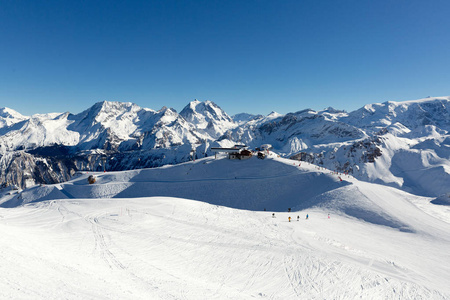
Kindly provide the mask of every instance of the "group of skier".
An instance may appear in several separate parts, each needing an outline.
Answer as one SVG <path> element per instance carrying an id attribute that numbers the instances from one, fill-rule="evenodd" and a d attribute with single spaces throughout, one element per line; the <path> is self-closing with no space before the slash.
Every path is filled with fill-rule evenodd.
<path id="1" fill-rule="evenodd" d="M 309 215 L 307 214 L 305 219 L 307 219 L 305 220 L 309 219 Z M 300 219 L 300 216 L 297 216 L 297 221 L 301 220 Z M 289 215 L 288 220 L 290 222 L 291 222 L 291 218 Z M 276 217 L 274 215 L 276 214 L 273 213 L 273 217 Z"/>
<path id="2" fill-rule="evenodd" d="M 308 220 L 309 218 L 309 214 L 306 214 L 306 215 L 305 219 Z M 289 215 L 288 220 L 290 223 L 292 218 L 290 216 Z M 272 218 L 275 218 L 275 213 L 272 213 Z M 301 220 L 300 219 L 300 216 L 297 216 L 297 221 Z M 330 219 L 330 214 L 328 214 L 327 218 Z M 290 212 L 290 208 L 288 211 Z"/>

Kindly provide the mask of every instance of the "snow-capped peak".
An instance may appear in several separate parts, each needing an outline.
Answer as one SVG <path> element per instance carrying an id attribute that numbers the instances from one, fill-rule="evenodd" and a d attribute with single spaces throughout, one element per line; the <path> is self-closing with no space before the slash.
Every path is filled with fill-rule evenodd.
<path id="1" fill-rule="evenodd" d="M 202 102 L 197 100 L 194 100 L 189 103 L 179 114 L 188 122 L 193 124 L 202 134 L 207 134 L 213 138 L 217 138 L 221 135 L 228 130 L 237 126 L 229 115 L 213 102 L 209 101 Z"/>
<path id="2" fill-rule="evenodd" d="M 129 112 L 129 113 L 133 113 L 136 112 L 141 109 L 140 107 L 133 103 L 129 102 L 104 101 L 96 104 L 96 105 L 100 105 L 100 108 L 97 115 L 99 119 L 102 119 L 102 115 L 105 116 L 121 114 Z"/>
<path id="3" fill-rule="evenodd" d="M 4 127 L 5 126 L 9 126 L 16 123 L 20 122 L 29 118 L 29 117 L 21 115 L 21 114 L 14 110 L 6 107 L 2 108 L 0 108 L 0 128 Z"/>
<path id="4" fill-rule="evenodd" d="M 0 109 L 0 117 L 3 118 L 20 118 L 24 119 L 28 117 L 24 116 L 16 111 L 12 109 L 5 107 L 1 108 Z"/>
<path id="5" fill-rule="evenodd" d="M 233 121 L 241 125 L 253 120 L 265 118 L 261 115 L 256 115 L 245 113 L 240 113 L 232 116 Z"/>
<path id="6" fill-rule="evenodd" d="M 348 117 L 345 121 L 354 125 L 365 127 L 372 127 L 375 131 L 386 127 L 398 122 L 411 129 L 425 125 L 434 125 L 446 130 L 450 130 L 450 97 L 439 97 L 437 98 L 426 98 L 417 100 L 398 102 L 391 101 L 380 103 L 366 105 L 362 108 L 348 114 Z"/>
<path id="7" fill-rule="evenodd" d="M 244 120 L 232 119 L 212 101 L 192 101 L 178 114 L 175 110 L 165 107 L 157 111 L 140 107 L 136 104 L 105 101 L 96 103 L 90 108 L 78 114 L 60 113 L 37 114 L 30 117 L 25 117 L 14 111 L 6 108 L 0 109 L 0 154 L 17 151 L 30 150 L 57 145 L 71 147 L 71 151 L 85 155 L 91 151 L 108 151 L 112 155 L 129 158 L 128 162 L 118 162 L 116 168 L 136 167 L 132 157 L 141 155 L 140 150 L 151 152 L 145 166 L 154 166 L 183 161 L 194 147 L 203 144 L 207 156 L 209 144 L 217 142 L 221 147 L 238 144 L 245 144 L 252 148 L 268 143 L 282 156 L 301 154 L 301 158 L 338 170 L 353 172 L 368 181 L 381 181 L 410 188 L 418 185 L 414 178 L 402 183 L 403 173 L 415 156 L 419 157 L 416 164 L 421 171 L 433 164 L 435 173 L 426 172 L 416 178 L 433 177 L 448 181 L 449 169 L 450 96 L 399 102 L 388 102 L 372 104 L 350 113 L 329 108 L 322 111 L 307 109 L 283 115 L 273 111 L 266 116 L 239 115 Z M 430 188 L 424 187 L 419 192 L 426 195 L 450 191 L 447 184 L 439 182 L 439 186 L 428 184 L 437 192 L 430 192 Z M 7 170 L 1 166 L 7 166 L 12 162 L 0 160 L 0 173 L 11 177 L 23 171 L 19 168 Z M 174 158 L 167 154 L 169 148 L 180 154 Z M 15 184 L 22 185 L 21 179 L 14 179 Z M 34 172 L 35 168 L 28 167 L 27 173 Z M 82 167 L 88 159 L 83 158 Z"/>
<path id="8" fill-rule="evenodd" d="M 283 116 L 283 114 L 278 113 L 274 111 L 273 111 L 267 115 L 267 118 L 271 119 L 276 118 Z"/>
<path id="9" fill-rule="evenodd" d="M 206 126 L 210 121 L 221 122 L 226 122 L 233 123 L 233 121 L 228 115 L 225 111 L 224 111 L 217 105 L 213 102 L 208 100 L 204 102 L 198 101 L 197 99 L 190 102 L 180 113 L 186 120 L 200 126 L 202 128 L 206 127 Z"/>

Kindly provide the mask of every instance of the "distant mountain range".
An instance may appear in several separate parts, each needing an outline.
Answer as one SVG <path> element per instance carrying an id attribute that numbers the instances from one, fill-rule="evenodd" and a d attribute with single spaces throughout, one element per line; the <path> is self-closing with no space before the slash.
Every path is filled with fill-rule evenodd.
<path id="1" fill-rule="evenodd" d="M 231 117 L 212 101 L 191 101 L 179 114 L 173 109 L 164 107 L 158 111 L 140 107 L 132 103 L 110 102 L 106 101 L 97 103 L 79 114 L 63 113 L 38 114 L 28 117 L 8 108 L 0 108 L 0 184 L 4 186 L 12 184 L 23 187 L 44 183 L 55 183 L 67 180 L 79 170 L 122 170 L 152 167 L 179 163 L 192 159 L 192 154 L 198 158 L 212 154 L 210 147 L 229 147 L 239 143 L 255 148 L 263 144 L 270 144 L 278 155 L 316 164 L 337 172 L 348 173 L 362 180 L 393 186 L 422 196 L 439 196 L 450 192 L 450 97 L 440 97 L 401 102 L 389 102 L 368 105 L 349 113 L 331 108 L 321 111 L 308 109 L 283 115 L 273 112 L 266 116 L 243 113 Z"/>

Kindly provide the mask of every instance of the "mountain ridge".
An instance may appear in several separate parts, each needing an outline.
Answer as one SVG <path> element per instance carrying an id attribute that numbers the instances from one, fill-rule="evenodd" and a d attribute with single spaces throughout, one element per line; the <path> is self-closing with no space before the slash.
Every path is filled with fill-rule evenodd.
<path id="1" fill-rule="evenodd" d="M 212 155 L 210 147 L 230 147 L 236 144 L 245 144 L 254 149 L 263 144 L 271 144 L 274 150 L 281 156 L 310 162 L 337 172 L 350 173 L 362 180 L 384 184 L 425 196 L 437 196 L 450 192 L 450 188 L 436 186 L 450 179 L 450 97 L 437 97 L 399 102 L 391 101 L 369 104 L 350 113 L 332 108 L 319 111 L 307 109 L 285 114 L 271 113 L 267 116 L 242 114 L 234 119 L 212 101 L 191 101 L 179 114 L 173 109 L 164 107 L 159 110 L 144 108 L 130 102 L 118 102 L 102 101 L 78 114 L 64 113 L 37 114 L 27 117 L 7 108 L 0 109 L 0 185 L 14 184 L 22 187 L 40 183 L 53 183 L 66 180 L 78 170 L 102 170 L 104 163 L 107 170 L 122 170 L 175 164 L 193 159 L 191 150 L 196 149 L 196 157 Z M 58 147 L 67 147 L 69 157 L 54 156 Z"/>

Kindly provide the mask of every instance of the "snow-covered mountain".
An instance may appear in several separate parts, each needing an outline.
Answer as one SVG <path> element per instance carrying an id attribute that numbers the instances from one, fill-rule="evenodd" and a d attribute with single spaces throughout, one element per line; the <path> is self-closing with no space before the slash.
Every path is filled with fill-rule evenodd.
<path id="1" fill-rule="evenodd" d="M 261 122 L 251 121 L 226 133 L 218 142 L 224 145 L 228 145 L 238 141 L 256 147 L 265 143 L 272 144 L 274 150 L 281 155 L 311 162 L 339 172 L 350 173 L 361 179 L 397 187 L 421 195 L 436 196 L 450 192 L 450 120 L 450 97 L 440 97 L 401 102 L 387 102 L 380 104 L 367 105 L 360 109 L 350 113 L 329 108 L 323 111 L 304 110 Z"/>
<path id="2" fill-rule="evenodd" d="M 435 126 L 436 128 L 448 131 L 450 128 L 450 116 L 449 97 L 441 97 L 439 98 L 428 98 L 412 101 L 396 102 L 390 101 L 380 104 L 376 104 L 366 105 L 362 108 L 350 113 L 347 118 L 342 118 L 344 122 L 360 127 L 368 128 L 376 131 L 393 125 L 399 123 L 412 130 L 413 129 L 424 126 Z"/>
<path id="3" fill-rule="evenodd" d="M 102 170 L 104 165 L 107 170 L 121 170 L 174 164 L 192 159 L 194 149 L 196 157 L 211 155 L 209 148 L 213 146 L 231 147 L 235 144 L 246 144 L 251 148 L 256 148 L 263 144 L 271 144 L 274 151 L 281 156 L 310 162 L 338 172 L 350 173 L 360 179 L 388 185 L 421 195 L 436 196 L 450 192 L 450 97 L 438 97 L 411 101 L 370 104 L 350 113 L 331 108 L 321 111 L 308 109 L 283 115 L 273 112 L 266 116 L 245 114 L 238 114 L 232 118 L 212 101 L 192 101 L 179 113 L 172 109 L 164 107 L 159 110 L 143 108 L 131 103 L 101 102 L 78 114 L 62 113 L 52 113 L 27 117 L 7 108 L 0 110 L 0 179 L 2 184 L 16 184 L 23 187 L 34 183 L 52 183 L 66 180 L 78 170 Z"/>
<path id="4" fill-rule="evenodd" d="M 191 146 L 203 143 L 210 137 L 195 130 L 194 125 L 185 121 L 176 111 L 164 107 L 159 111 L 143 108 L 131 103 L 108 102 L 104 101 L 96 104 L 90 108 L 76 115 L 68 113 L 55 113 L 25 117 L 17 113 L 1 114 L 6 126 L 0 129 L 0 175 L 2 185 L 13 184 L 22 186 L 26 184 L 59 182 L 65 180 L 79 170 L 92 170 L 101 169 L 103 164 L 102 156 L 108 155 L 108 169 L 122 169 L 157 166 L 169 163 L 175 163 L 188 160 Z M 2 112 L 12 112 L 5 108 Z M 177 152 L 185 146 L 186 150 Z"/>
<path id="5" fill-rule="evenodd" d="M 22 115 L 19 113 L 11 109 L 7 108 L 0 108 L 0 130 L 2 129 L 1 128 L 10 126 L 14 124 L 22 121 L 26 119 L 27 119 L 27 117 Z"/>
<path id="6" fill-rule="evenodd" d="M 240 125 L 244 124 L 252 120 L 259 119 L 265 117 L 262 115 L 256 115 L 245 113 L 241 113 L 234 115 L 231 117 L 234 122 Z"/>
<path id="7" fill-rule="evenodd" d="M 234 122 L 231 117 L 218 106 L 213 102 L 209 101 L 201 102 L 197 100 L 194 100 L 187 105 L 179 114 L 188 122 L 194 125 L 198 131 L 203 133 L 209 135 L 210 139 L 216 139 L 229 129 L 236 127 Z"/>
<path id="8" fill-rule="evenodd" d="M 158 111 L 143 108 L 131 103 L 108 102 L 104 101 L 97 104 L 75 116 L 69 113 L 56 113 L 41 115 L 35 115 L 23 120 L 20 124 L 16 119 L 9 121 L 16 125 L 4 128 L 5 133 L 0 138 L 0 147 L 5 151 L 11 151 L 21 149 L 32 149 L 54 145 L 75 146 L 76 150 L 89 150 L 93 149 L 114 150 L 127 150 L 169 147 L 182 144 L 183 142 L 198 143 L 204 137 L 200 134 L 196 133 L 194 125 L 187 122 L 174 110 L 165 107 Z"/>

